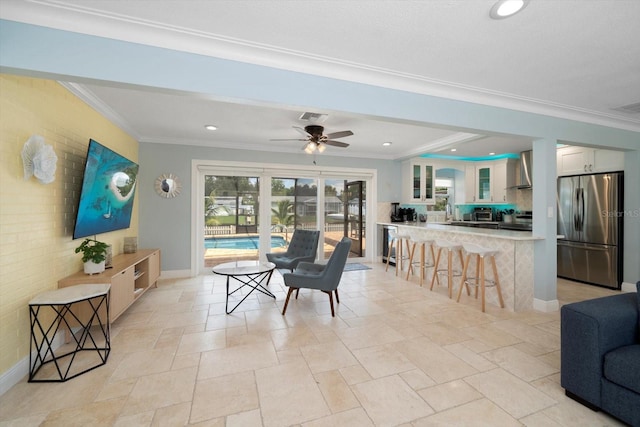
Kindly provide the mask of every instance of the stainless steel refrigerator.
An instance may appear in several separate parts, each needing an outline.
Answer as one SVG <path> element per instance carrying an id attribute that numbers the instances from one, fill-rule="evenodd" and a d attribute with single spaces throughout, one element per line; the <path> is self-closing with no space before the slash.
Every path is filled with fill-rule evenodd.
<path id="1" fill-rule="evenodd" d="M 564 177 L 558 178 L 557 189 L 558 217 L 558 234 L 565 236 L 558 239 L 557 262 L 557 276 L 616 289 L 620 289 L 622 281 L 622 254 L 623 172 Z"/>

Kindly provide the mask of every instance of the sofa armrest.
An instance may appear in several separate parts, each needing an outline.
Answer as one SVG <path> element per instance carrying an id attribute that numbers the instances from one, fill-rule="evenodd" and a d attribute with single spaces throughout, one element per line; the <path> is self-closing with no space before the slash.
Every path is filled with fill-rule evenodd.
<path id="1" fill-rule="evenodd" d="M 568 392 L 597 407 L 601 407 L 601 379 L 603 375 L 603 358 L 606 353 L 619 347 L 636 343 L 638 339 L 638 311 L 635 293 L 625 293 L 566 305 L 561 308 L 561 386 Z"/>

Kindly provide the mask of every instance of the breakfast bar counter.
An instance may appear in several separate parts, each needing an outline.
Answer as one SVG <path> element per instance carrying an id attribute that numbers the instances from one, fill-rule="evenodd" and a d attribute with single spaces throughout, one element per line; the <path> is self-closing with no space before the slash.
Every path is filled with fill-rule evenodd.
<path id="1" fill-rule="evenodd" d="M 464 243 L 470 243 L 497 250 L 498 252 L 495 258 L 504 301 L 506 309 L 512 311 L 523 311 L 533 309 L 534 289 L 534 269 L 533 265 L 534 247 L 534 242 L 544 238 L 535 236 L 529 231 L 519 231 L 478 228 L 437 223 L 406 222 L 402 223 L 378 222 L 378 226 L 392 226 L 397 227 L 399 232 L 404 232 L 413 237 L 428 239 L 444 239 L 455 242 Z M 487 303 L 498 306 L 497 294 L 490 290 L 487 294 Z M 454 282 L 454 296 L 458 291 L 460 284 L 458 278 Z M 476 271 L 473 263 L 469 271 Z M 432 268 L 427 273 L 432 274 Z"/>

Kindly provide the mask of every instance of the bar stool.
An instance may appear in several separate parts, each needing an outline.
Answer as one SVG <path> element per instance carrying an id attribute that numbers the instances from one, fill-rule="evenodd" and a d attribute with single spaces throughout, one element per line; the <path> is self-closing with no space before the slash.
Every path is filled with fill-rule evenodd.
<path id="1" fill-rule="evenodd" d="M 477 299 L 479 286 L 481 292 L 481 298 L 482 312 L 485 312 L 485 288 L 488 286 L 496 288 L 498 295 L 500 307 L 504 309 L 504 303 L 501 291 L 495 260 L 495 255 L 499 251 L 468 243 L 464 243 L 463 248 L 467 255 L 462 274 L 462 278 L 457 298 L 458 303 L 462 293 L 462 288 L 466 286 L 469 295 L 469 286 L 475 286 L 475 298 Z M 493 272 L 493 280 L 486 279 L 484 261 L 486 257 L 490 259 Z M 475 255 L 476 259 L 476 270 L 475 277 L 468 277 L 467 273 L 471 258 Z"/>
<path id="2" fill-rule="evenodd" d="M 404 257 L 403 254 L 403 243 L 407 244 L 406 245 L 407 252 L 409 252 L 409 238 L 410 240 L 409 234 L 393 230 L 389 230 L 389 243 L 387 259 L 385 271 L 389 271 L 388 270 L 393 248 L 395 244 L 395 252 L 396 276 L 398 275 L 399 268 L 402 272 L 403 266 L 402 267 Z"/>
<path id="3" fill-rule="evenodd" d="M 418 262 L 420 271 L 420 286 L 423 286 L 423 283 L 425 275 L 425 270 L 428 268 L 434 267 L 435 263 L 435 255 L 433 247 L 433 240 L 416 237 L 411 237 L 409 241 L 411 248 L 409 258 L 409 267 L 407 273 L 406 280 L 409 280 L 409 276 L 413 271 L 414 258 L 416 246 L 420 245 L 420 258 Z M 429 247 L 431 255 L 431 262 L 427 261 L 426 247 Z"/>
<path id="4" fill-rule="evenodd" d="M 461 270 L 454 270 L 453 265 L 453 253 L 457 251 L 459 255 L 461 269 L 464 264 L 464 260 L 462 250 L 462 244 L 446 240 L 436 239 L 433 244 L 439 248 L 435 262 L 434 270 L 431 282 L 430 289 L 431 291 L 433 288 L 434 282 L 437 278 L 439 284 L 438 274 L 447 273 L 448 278 L 447 282 L 449 293 L 449 298 L 452 298 L 453 286 L 453 277 L 458 277 L 462 275 Z M 447 250 L 447 269 L 438 269 L 440 259 L 443 250 Z"/>

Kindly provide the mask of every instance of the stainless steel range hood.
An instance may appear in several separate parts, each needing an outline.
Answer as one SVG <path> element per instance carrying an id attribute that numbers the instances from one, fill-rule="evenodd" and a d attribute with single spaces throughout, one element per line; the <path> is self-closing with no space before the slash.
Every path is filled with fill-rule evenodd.
<path id="1" fill-rule="evenodd" d="M 530 151 L 525 151 L 520 153 L 520 183 L 514 188 L 521 189 L 532 189 L 532 171 L 533 153 L 530 149 Z"/>

